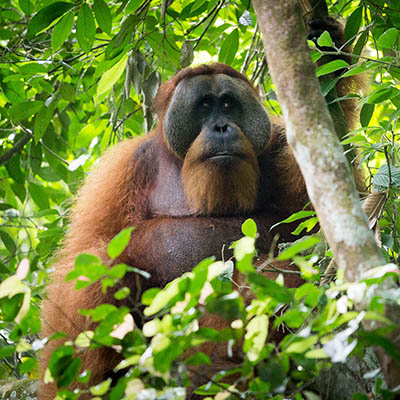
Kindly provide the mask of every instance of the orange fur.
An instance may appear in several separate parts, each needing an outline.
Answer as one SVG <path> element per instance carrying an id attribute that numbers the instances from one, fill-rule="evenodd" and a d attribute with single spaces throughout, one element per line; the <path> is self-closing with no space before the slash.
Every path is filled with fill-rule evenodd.
<path id="1" fill-rule="evenodd" d="M 79 253 L 84 252 L 97 255 L 106 263 L 106 247 L 112 237 L 125 227 L 132 224 L 131 217 L 135 206 L 133 202 L 135 189 L 128 183 L 132 177 L 132 170 L 130 166 L 135 149 L 145 140 L 141 138 L 122 142 L 108 150 L 99 161 L 97 165 L 78 194 L 76 207 L 71 213 L 71 228 L 65 239 L 64 244 L 57 257 L 59 261 L 54 264 L 54 271 L 51 276 L 51 283 L 48 287 L 48 294 L 42 305 L 42 335 L 48 337 L 58 331 L 65 331 L 68 340 L 73 340 L 80 332 L 94 328 L 94 324 L 77 312 L 82 308 L 94 308 L 108 301 L 112 301 L 112 296 L 104 296 L 98 283 L 76 292 L 73 283 L 65 283 L 65 276 L 72 268 L 75 258 Z M 108 349 L 101 349 L 94 351 L 87 351 L 80 355 L 83 363 L 82 369 L 101 364 L 106 368 L 106 364 L 115 365 L 116 352 L 112 354 Z M 52 341 L 42 350 L 40 358 L 40 369 L 43 375 L 47 367 L 52 351 L 64 340 Z M 54 398 L 56 391 L 55 384 L 41 384 L 38 400 L 49 400 Z M 91 376 L 91 382 L 97 382 L 103 368 L 98 373 Z"/>
<path id="2" fill-rule="evenodd" d="M 79 308 L 93 308 L 103 303 L 115 302 L 112 293 L 103 294 L 98 283 L 76 292 L 73 284 L 64 282 L 66 274 L 72 269 L 75 257 L 82 252 L 96 254 L 106 263 L 112 264 L 106 255 L 106 247 L 113 236 L 127 226 L 136 225 L 138 234 L 122 260 L 135 266 L 140 261 L 157 280 L 161 276 L 176 277 L 194 265 L 187 265 L 196 245 L 203 249 L 213 245 L 211 237 L 219 230 L 224 235 L 228 234 L 235 240 L 236 230 L 240 233 L 242 218 L 254 209 L 260 189 L 261 175 L 259 165 L 261 157 L 257 158 L 248 140 L 242 134 L 240 147 L 245 157 L 237 160 L 230 170 L 223 173 L 214 166 L 211 159 L 201 163 L 204 145 L 202 133 L 193 142 L 183 162 L 169 153 L 163 130 L 163 119 L 176 87 L 181 80 L 202 74 L 227 74 L 250 84 L 243 75 L 222 64 L 214 64 L 183 70 L 161 87 L 154 106 L 159 116 L 159 125 L 151 136 L 125 141 L 107 151 L 98 163 L 77 196 L 75 209 L 71 213 L 71 228 L 57 257 L 48 291 L 48 297 L 42 305 L 43 324 L 42 335 L 49 336 L 58 331 L 65 331 L 68 340 L 73 340 L 78 333 L 96 327 L 93 323 L 78 313 Z M 307 202 L 306 189 L 300 171 L 292 154 L 286 143 L 283 125 L 279 120 L 272 125 L 271 138 L 262 161 L 269 185 L 263 193 L 271 194 L 271 204 L 259 204 L 255 218 L 259 217 L 265 226 L 260 226 L 266 232 L 259 240 L 269 252 L 269 228 L 282 216 L 300 210 Z M 82 368 L 90 368 L 92 372 L 90 384 L 97 383 L 120 360 L 120 355 L 108 349 L 80 353 L 83 363 Z M 166 205 L 157 203 L 157 209 L 147 209 L 153 198 L 148 194 L 157 195 L 166 193 L 179 202 L 169 215 L 171 205 L 166 198 Z M 62 340 L 48 344 L 41 353 L 40 368 L 43 376 L 52 352 Z M 55 384 L 40 385 L 38 400 L 49 400 L 54 398 L 56 391 Z M 185 232 L 180 238 L 187 239 L 186 232 L 197 234 L 197 241 L 180 250 L 182 243 L 172 243 L 181 232 Z M 212 346 L 208 349 L 214 356 L 215 365 L 218 369 L 226 361 L 223 354 Z M 217 317 L 209 317 L 204 323 L 214 327 L 220 326 L 221 322 Z M 180 176 L 182 177 L 184 196 L 174 197 L 176 191 L 181 190 Z M 166 171 L 158 171 L 159 165 L 167 165 Z M 165 185 L 172 185 L 172 194 L 165 189 Z M 183 263 L 174 269 L 178 257 Z M 162 239 L 151 248 L 155 238 Z M 153 187 L 158 184 L 161 188 L 158 193 Z M 298 281 L 289 277 L 289 281 L 297 285 Z M 217 215 L 223 218 L 207 217 L 203 215 Z M 173 260 L 166 268 L 167 259 Z M 134 290 L 141 293 L 136 285 Z"/>
<path id="3" fill-rule="evenodd" d="M 221 169 L 210 161 L 206 163 L 201 159 L 204 153 L 203 135 L 201 133 L 192 144 L 184 160 L 182 171 L 182 179 L 186 196 L 194 211 L 200 214 L 210 215 L 214 214 L 225 215 L 241 213 L 247 213 L 253 209 L 257 198 L 259 178 L 259 169 L 256 156 L 249 141 L 241 133 L 241 148 L 246 157 L 245 159 L 238 159 L 233 167 L 226 173 L 221 173 Z"/>

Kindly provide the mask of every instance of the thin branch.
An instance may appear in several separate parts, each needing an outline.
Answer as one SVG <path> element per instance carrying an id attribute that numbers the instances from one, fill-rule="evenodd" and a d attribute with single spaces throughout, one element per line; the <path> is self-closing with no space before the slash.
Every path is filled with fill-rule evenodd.
<path id="1" fill-rule="evenodd" d="M 31 134 L 25 133 L 12 148 L 4 153 L 0 156 L 0 166 L 8 162 L 13 156 L 21 151 L 24 147 L 32 138 Z"/>

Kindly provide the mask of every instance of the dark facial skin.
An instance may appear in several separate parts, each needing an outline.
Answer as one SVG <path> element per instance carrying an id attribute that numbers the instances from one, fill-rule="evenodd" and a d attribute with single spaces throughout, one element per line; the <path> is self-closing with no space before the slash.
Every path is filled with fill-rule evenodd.
<path id="1" fill-rule="evenodd" d="M 253 146 L 255 152 L 257 156 L 266 148 L 270 135 L 270 124 L 269 119 L 261 104 L 255 96 L 251 88 L 244 82 L 223 74 L 215 75 L 201 75 L 186 79 L 179 83 L 175 91 L 166 115 L 164 125 L 165 135 L 170 149 L 181 158 L 184 158 L 190 146 L 200 133 L 204 133 L 204 145 L 209 148 L 209 152 L 205 151 L 205 157 L 216 158 L 225 158 L 233 156 L 242 156 L 239 144 L 239 131 L 243 133 Z"/>

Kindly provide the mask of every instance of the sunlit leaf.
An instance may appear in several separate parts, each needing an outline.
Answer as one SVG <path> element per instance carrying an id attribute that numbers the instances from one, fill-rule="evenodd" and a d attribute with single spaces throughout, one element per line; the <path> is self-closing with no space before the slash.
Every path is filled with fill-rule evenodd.
<path id="1" fill-rule="evenodd" d="M 377 45 L 381 48 L 383 48 L 392 49 L 398 39 L 398 30 L 393 27 L 388 29 L 380 35 L 377 41 Z"/>
<path id="2" fill-rule="evenodd" d="M 108 246 L 107 251 L 110 258 L 115 258 L 122 254 L 122 253 L 128 244 L 130 240 L 132 231 L 136 228 L 130 227 L 123 230 L 112 239 Z"/>
<path id="3" fill-rule="evenodd" d="M 269 320 L 267 315 L 259 315 L 250 320 L 246 327 L 245 342 L 244 340 L 243 349 L 247 356 L 250 361 L 254 362 L 258 360 L 263 349 L 265 345 L 265 343 L 268 333 L 269 324 Z"/>
<path id="4" fill-rule="evenodd" d="M 61 18 L 61 19 L 55 26 L 53 30 L 51 41 L 52 45 L 54 51 L 58 50 L 68 37 L 71 33 L 73 25 L 74 19 L 74 14 L 71 12 L 69 12 Z"/>
<path id="5" fill-rule="evenodd" d="M 95 386 L 90 387 L 90 393 L 96 396 L 100 396 L 106 394 L 110 387 L 112 382 L 112 379 L 110 378 L 106 380 Z"/>
<path id="6" fill-rule="evenodd" d="M 328 31 L 324 31 L 319 37 L 317 40 L 317 42 L 318 46 L 323 47 L 331 47 L 333 46 L 333 42 L 331 37 Z"/>
<path id="7" fill-rule="evenodd" d="M 285 350 L 288 353 L 303 353 L 306 351 L 310 350 L 314 344 L 318 341 L 318 337 L 316 336 L 310 336 L 310 337 L 300 340 L 297 341 L 289 345 Z"/>
<path id="8" fill-rule="evenodd" d="M 313 236 L 308 237 L 303 239 L 300 239 L 293 244 L 288 248 L 283 251 L 278 257 L 279 260 L 287 260 L 300 253 L 311 248 L 317 244 L 320 240 L 320 239 L 314 236 Z"/>
<path id="9" fill-rule="evenodd" d="M 234 29 L 224 40 L 221 45 L 218 57 L 218 61 L 230 65 L 233 61 L 235 56 L 238 49 L 239 43 L 239 33 L 238 29 Z"/>
<path id="10" fill-rule="evenodd" d="M 99 96 L 109 91 L 118 80 L 124 71 L 125 69 L 128 58 L 128 54 L 125 54 L 114 66 L 104 73 L 99 82 L 97 88 L 97 95 Z"/>
<path id="11" fill-rule="evenodd" d="M 43 103 L 42 101 L 30 101 L 24 102 L 11 106 L 8 111 L 12 119 L 16 121 L 21 121 L 26 119 L 35 114 L 42 107 Z"/>
<path id="12" fill-rule="evenodd" d="M 49 26 L 54 20 L 60 17 L 71 9 L 75 5 L 67 2 L 54 2 L 38 11 L 31 20 L 28 26 L 27 35 L 28 37 L 32 37 Z"/>
<path id="13" fill-rule="evenodd" d="M 247 219 L 242 225 L 242 233 L 246 236 L 250 237 L 255 238 L 257 233 L 257 228 L 256 224 L 253 219 Z"/>
<path id="14" fill-rule="evenodd" d="M 77 18 L 76 27 L 76 31 L 78 42 L 82 50 L 86 53 L 90 53 L 95 38 L 96 28 L 94 18 L 92 13 L 88 5 L 84 3 L 81 7 Z"/>
<path id="15" fill-rule="evenodd" d="M 332 73 L 336 71 L 338 71 L 348 67 L 349 65 L 346 61 L 342 60 L 335 60 L 320 66 L 317 69 L 316 74 L 318 77 Z"/>

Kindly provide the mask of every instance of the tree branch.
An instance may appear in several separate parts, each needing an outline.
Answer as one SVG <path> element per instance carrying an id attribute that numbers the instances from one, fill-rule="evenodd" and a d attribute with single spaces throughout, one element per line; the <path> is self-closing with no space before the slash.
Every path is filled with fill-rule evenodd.
<path id="1" fill-rule="evenodd" d="M 9 150 L 0 155 L 0 166 L 8 162 L 13 156 L 21 151 L 24 147 L 31 139 L 32 137 L 28 134 L 24 134 L 13 147 Z"/>
<path id="2" fill-rule="evenodd" d="M 365 277 L 366 272 L 375 267 L 384 265 L 385 261 L 368 226 L 366 216 L 362 209 L 352 176 L 342 148 L 336 135 L 334 125 L 325 103 L 307 45 L 305 29 L 298 0 L 252 0 L 263 39 L 268 63 L 272 79 L 275 85 L 286 124 L 288 142 L 299 165 L 306 183 L 309 196 L 317 213 L 322 228 L 339 267 L 344 270 L 345 279 L 349 282 L 357 282 Z M 400 366 L 386 353 L 379 349 L 377 354 L 388 385 L 394 387 L 400 383 Z M 397 304 L 386 304 L 386 316 L 399 326 L 400 310 Z M 394 283 L 386 280 L 380 290 L 386 291 L 391 287 L 395 287 Z M 375 325 L 366 323 L 365 328 L 370 330 L 378 327 L 378 323 L 374 321 Z M 394 332 L 389 338 L 393 339 L 398 332 Z M 358 309 L 362 309 L 365 305 L 357 304 Z"/>

